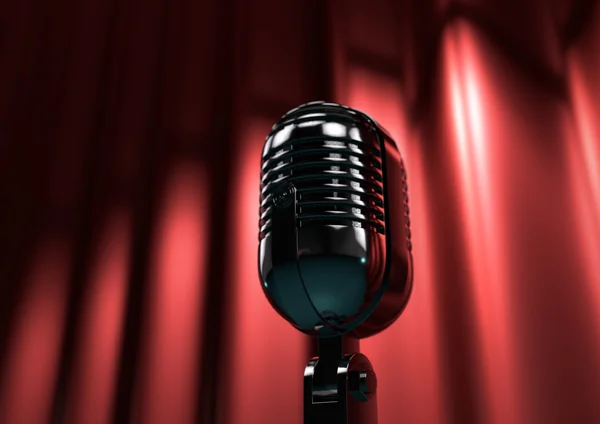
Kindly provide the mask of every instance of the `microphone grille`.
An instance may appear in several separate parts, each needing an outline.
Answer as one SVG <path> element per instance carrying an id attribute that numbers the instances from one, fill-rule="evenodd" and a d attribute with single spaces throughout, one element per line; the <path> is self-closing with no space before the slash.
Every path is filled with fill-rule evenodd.
<path id="1" fill-rule="evenodd" d="M 312 102 L 298 107 L 285 114 L 273 128 L 266 140 L 261 169 L 259 239 L 263 239 L 271 231 L 271 217 L 273 194 L 280 184 L 291 183 L 296 187 L 298 194 L 298 222 L 300 227 L 309 223 L 318 223 L 326 225 L 351 226 L 385 234 L 384 197 L 381 147 L 374 123 L 365 115 L 346 106 L 323 102 Z"/>

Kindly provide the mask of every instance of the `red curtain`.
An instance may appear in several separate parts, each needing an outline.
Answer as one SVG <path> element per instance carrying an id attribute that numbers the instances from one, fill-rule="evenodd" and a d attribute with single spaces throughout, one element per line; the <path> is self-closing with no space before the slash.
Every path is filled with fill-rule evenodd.
<path id="1" fill-rule="evenodd" d="M 420 0 L 243 1 L 137 0 L 23 0 L 2 4 L 0 19 L 0 423 L 14 424 L 195 423 L 302 423 L 302 374 L 314 346 L 272 311 L 259 287 L 256 267 L 259 160 L 263 141 L 271 125 L 287 110 L 307 101 L 323 99 L 341 102 L 369 113 L 391 131 L 403 153 L 408 170 L 414 240 L 415 277 L 413 297 L 403 315 L 389 330 L 360 344 L 379 374 L 379 424 L 527 424 L 600 423 L 600 40 L 600 8 L 594 1 Z"/>

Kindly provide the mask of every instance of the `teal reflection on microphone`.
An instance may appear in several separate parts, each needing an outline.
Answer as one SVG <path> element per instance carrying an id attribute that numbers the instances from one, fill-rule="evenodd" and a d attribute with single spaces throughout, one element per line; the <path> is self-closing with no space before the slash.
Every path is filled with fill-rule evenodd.
<path id="1" fill-rule="evenodd" d="M 310 330 L 323 325 L 321 317 L 315 313 L 314 309 L 332 325 L 344 328 L 347 318 L 357 315 L 365 304 L 365 295 L 367 290 L 366 259 L 339 255 L 329 255 L 325 256 L 305 256 L 298 259 L 299 268 L 295 262 L 282 264 L 271 270 L 265 282 L 265 287 L 272 301 L 280 308 L 302 329 Z M 329 334 L 328 328 L 322 328 L 319 332 L 321 336 Z M 352 327 L 360 323 L 352 322 Z M 331 330 L 331 336 L 336 333 Z"/>

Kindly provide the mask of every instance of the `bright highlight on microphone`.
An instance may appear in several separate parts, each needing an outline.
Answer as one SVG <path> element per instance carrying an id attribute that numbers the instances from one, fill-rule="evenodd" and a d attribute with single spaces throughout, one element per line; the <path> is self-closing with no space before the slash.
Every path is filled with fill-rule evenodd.
<path id="1" fill-rule="evenodd" d="M 333 337 L 343 334 L 356 338 L 364 338 L 380 332 L 396 320 L 407 304 L 412 287 L 412 263 L 407 185 L 405 168 L 396 144 L 384 128 L 364 113 L 339 104 L 324 102 L 311 102 L 289 111 L 273 127 L 264 144 L 261 168 L 258 267 L 264 293 L 278 313 L 300 331 L 315 337 Z"/>

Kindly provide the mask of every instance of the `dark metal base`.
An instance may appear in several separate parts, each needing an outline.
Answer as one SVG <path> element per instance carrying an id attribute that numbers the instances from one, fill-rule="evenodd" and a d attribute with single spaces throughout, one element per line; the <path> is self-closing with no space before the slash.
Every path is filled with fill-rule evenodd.
<path id="1" fill-rule="evenodd" d="M 367 357 L 360 353 L 344 354 L 342 341 L 341 337 L 319 339 L 319 356 L 312 359 L 305 368 L 304 379 L 304 424 L 377 424 L 377 405 L 376 398 L 377 380 L 371 364 Z"/>

